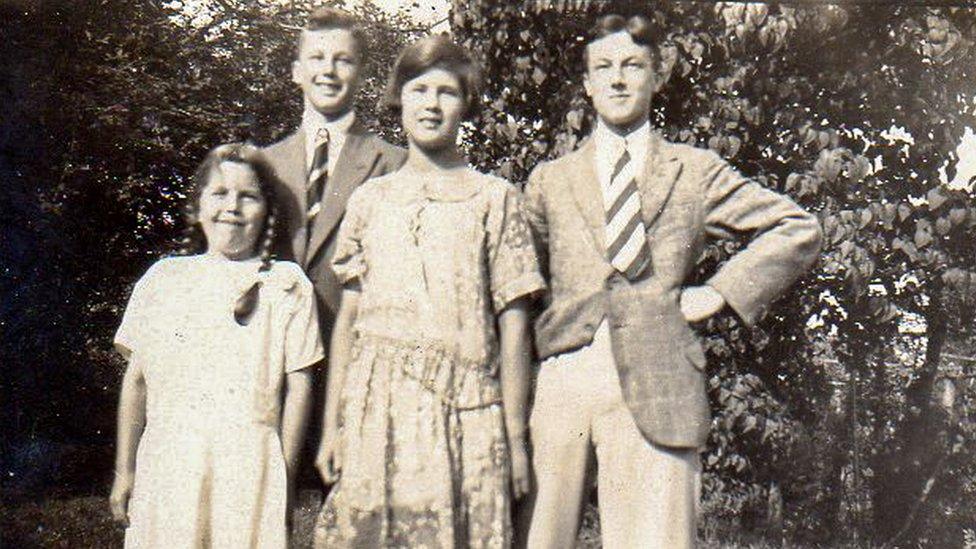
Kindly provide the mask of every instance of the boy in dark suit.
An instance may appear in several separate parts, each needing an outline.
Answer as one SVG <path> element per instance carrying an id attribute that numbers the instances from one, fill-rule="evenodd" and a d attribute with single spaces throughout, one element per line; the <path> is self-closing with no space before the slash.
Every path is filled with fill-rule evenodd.
<path id="1" fill-rule="evenodd" d="M 596 129 L 580 149 L 535 169 L 526 188 L 526 208 L 550 274 L 551 299 L 534 326 L 541 365 L 530 426 L 538 491 L 528 537 L 529 548 L 573 546 L 577 529 L 590 450 L 595 449 L 604 547 L 680 548 L 694 546 L 699 452 L 707 437 L 710 419 L 705 389 L 705 357 L 699 339 L 687 323 L 702 321 L 729 306 L 747 325 L 758 321 L 767 305 L 809 267 L 819 252 L 821 234 L 817 220 L 788 199 L 743 177 L 713 152 L 665 141 L 649 127 L 650 100 L 664 82 L 650 24 L 645 18 L 611 15 L 600 18 L 585 53 L 584 87 L 599 117 Z M 703 286 L 686 286 L 707 238 L 728 234 L 752 235 L 749 245 L 723 265 Z"/>
<path id="2" fill-rule="evenodd" d="M 302 266 L 316 289 L 324 341 L 328 341 L 335 313 L 338 309 L 341 288 L 330 266 L 334 250 L 336 230 L 343 216 L 348 198 L 358 186 L 368 179 L 396 170 L 405 160 L 405 151 L 385 142 L 365 129 L 357 119 L 352 105 L 362 77 L 362 68 L 368 53 L 365 35 L 358 21 L 348 13 L 333 8 L 321 8 L 312 13 L 298 40 L 297 54 L 292 66 L 292 81 L 301 88 L 305 100 L 301 125 L 295 132 L 265 149 L 264 153 L 283 187 L 277 190 L 280 220 L 287 227 L 290 247 L 284 254 Z"/>

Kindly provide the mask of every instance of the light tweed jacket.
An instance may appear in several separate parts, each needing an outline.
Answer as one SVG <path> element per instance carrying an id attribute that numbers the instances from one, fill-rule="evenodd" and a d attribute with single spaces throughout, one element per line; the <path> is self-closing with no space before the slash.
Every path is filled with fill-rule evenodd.
<path id="1" fill-rule="evenodd" d="M 535 323 L 536 346 L 541 359 L 589 344 L 602 320 L 607 318 L 624 399 L 647 440 L 666 447 L 695 448 L 705 444 L 710 422 L 704 375 L 705 355 L 697 335 L 687 324 L 679 309 L 680 291 L 692 272 L 708 238 L 748 235 L 751 243 L 719 268 L 708 282 L 748 325 L 762 317 L 768 304 L 810 267 L 820 251 L 821 231 L 817 220 L 789 199 L 743 177 L 721 158 L 710 151 L 668 142 L 655 133 L 650 141 L 645 170 L 638 182 L 643 217 L 652 254 L 653 275 L 631 283 L 616 273 L 606 257 L 604 209 L 595 166 L 595 147 L 592 137 L 575 152 L 535 168 L 526 187 L 526 210 L 548 272 L 551 292 L 548 304 Z"/>

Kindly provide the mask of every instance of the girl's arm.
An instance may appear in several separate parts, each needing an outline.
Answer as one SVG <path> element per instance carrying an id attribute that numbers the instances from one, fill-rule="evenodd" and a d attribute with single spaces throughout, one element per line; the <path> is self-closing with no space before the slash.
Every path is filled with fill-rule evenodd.
<path id="1" fill-rule="evenodd" d="M 311 406 L 312 382 L 312 375 L 309 367 L 285 374 L 285 391 L 280 430 L 280 437 L 286 469 L 287 518 L 288 532 L 292 530 L 291 511 L 296 501 L 295 487 L 298 468 Z"/>
<path id="2" fill-rule="evenodd" d="M 512 460 L 512 479 L 514 497 L 521 498 L 530 491 L 530 471 L 526 441 L 526 426 L 527 406 L 530 378 L 531 348 L 528 329 L 528 298 L 520 298 L 507 306 L 502 312 L 499 318 L 501 365 L 500 371 L 505 423 Z"/>
<path id="3" fill-rule="evenodd" d="M 342 294 L 340 307 L 333 328 L 328 361 L 327 388 L 323 420 L 324 433 L 316 461 L 316 466 L 325 482 L 329 484 L 337 482 L 341 466 L 339 451 L 339 419 L 342 389 L 347 365 L 350 359 L 355 338 L 353 327 L 357 314 L 360 291 L 356 288 L 345 288 Z"/>
<path id="4" fill-rule="evenodd" d="M 120 395 L 117 428 L 117 443 L 114 480 L 110 498 L 110 504 L 113 516 L 116 521 L 124 524 L 128 524 L 128 505 L 134 483 L 137 450 L 145 424 L 146 416 L 146 389 L 144 376 L 136 355 L 132 355 L 124 375 Z"/>
<path id="5" fill-rule="evenodd" d="M 312 384 L 312 374 L 309 368 L 287 373 L 285 380 L 285 392 L 281 423 L 281 440 L 284 458 L 288 474 L 289 483 L 291 483 L 298 467 L 306 429 L 311 408 Z"/>

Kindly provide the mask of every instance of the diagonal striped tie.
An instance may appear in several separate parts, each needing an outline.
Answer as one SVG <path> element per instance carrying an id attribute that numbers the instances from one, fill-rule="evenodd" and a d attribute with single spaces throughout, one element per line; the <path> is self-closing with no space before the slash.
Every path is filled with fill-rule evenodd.
<path id="1" fill-rule="evenodd" d="M 316 146 L 311 167 L 309 171 L 306 189 L 307 218 L 311 220 L 320 210 L 323 191 L 328 174 L 328 153 L 329 133 L 326 128 L 320 128 L 316 134 Z"/>
<path id="2" fill-rule="evenodd" d="M 637 188 L 635 168 L 629 153 L 625 148 L 613 171 L 609 183 L 603 190 L 606 219 L 607 256 L 612 266 L 632 281 L 649 265 L 651 255 L 641 214 L 640 196 Z"/>

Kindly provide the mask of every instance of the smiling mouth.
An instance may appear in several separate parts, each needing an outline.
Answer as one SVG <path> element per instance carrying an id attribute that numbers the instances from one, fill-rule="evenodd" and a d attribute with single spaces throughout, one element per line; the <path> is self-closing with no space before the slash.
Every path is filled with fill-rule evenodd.
<path id="1" fill-rule="evenodd" d="M 335 94 L 342 90 L 342 85 L 334 83 L 326 82 L 314 82 L 316 87 L 330 93 Z"/>
<path id="2" fill-rule="evenodd" d="M 417 120 L 421 126 L 428 128 L 435 128 L 439 126 L 442 122 L 442 120 L 437 118 L 421 118 Z"/>

